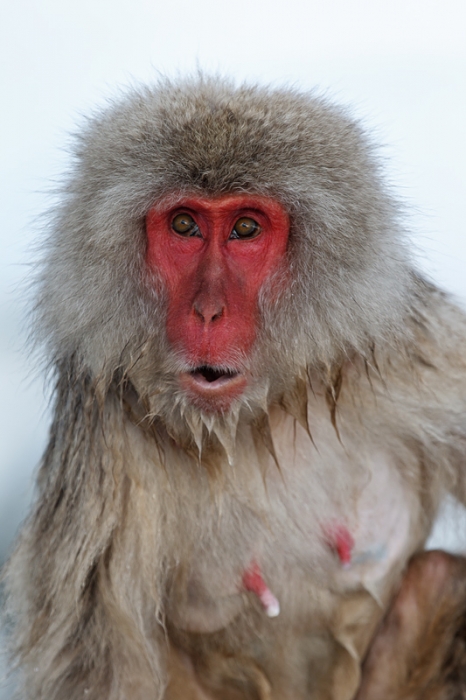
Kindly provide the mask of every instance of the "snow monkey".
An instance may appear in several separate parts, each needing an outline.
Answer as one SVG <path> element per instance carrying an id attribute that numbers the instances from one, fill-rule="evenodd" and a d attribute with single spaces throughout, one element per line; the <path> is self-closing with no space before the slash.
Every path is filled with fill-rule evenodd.
<path id="1" fill-rule="evenodd" d="M 35 332 L 55 376 L 55 411 L 49 442 L 38 475 L 37 498 L 5 573 L 15 652 L 23 673 L 22 698 L 33 700 L 352 700 L 361 684 L 361 663 L 399 585 L 409 558 L 422 550 L 443 496 L 449 492 L 466 502 L 466 320 L 461 310 L 416 270 L 407 248 L 398 204 L 384 185 L 377 156 L 359 124 L 325 99 L 287 89 L 235 86 L 224 79 L 198 77 L 135 90 L 90 120 L 76 141 L 73 166 L 52 216 L 38 283 Z"/>

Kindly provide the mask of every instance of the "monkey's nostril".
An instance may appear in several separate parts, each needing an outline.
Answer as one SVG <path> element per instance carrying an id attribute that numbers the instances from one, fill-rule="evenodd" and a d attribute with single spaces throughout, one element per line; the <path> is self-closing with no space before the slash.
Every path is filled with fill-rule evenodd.
<path id="1" fill-rule="evenodd" d="M 203 323 L 204 321 L 204 315 L 196 304 L 194 304 L 193 309 L 195 316 L 197 316 Z"/>
<path id="2" fill-rule="evenodd" d="M 223 316 L 223 308 L 218 311 L 218 312 L 213 315 L 212 314 L 211 320 L 212 322 L 217 320 Z"/>

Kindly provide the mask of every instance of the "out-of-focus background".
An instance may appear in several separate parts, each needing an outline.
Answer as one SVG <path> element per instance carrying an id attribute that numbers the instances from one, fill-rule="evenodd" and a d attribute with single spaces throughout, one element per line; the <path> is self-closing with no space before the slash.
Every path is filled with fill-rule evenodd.
<path id="1" fill-rule="evenodd" d="M 17 0 L 3 4 L 0 10 L 1 132 L 0 253 L 0 563 L 5 557 L 32 496 L 32 474 L 45 444 L 49 415 L 43 383 L 35 363 L 27 353 L 27 322 L 25 307 L 36 245 L 42 234 L 41 215 L 53 202 L 53 188 L 69 162 L 66 149 L 70 133 L 83 121 L 82 117 L 132 84 L 156 80 L 160 74 L 174 77 L 201 69 L 230 76 L 239 81 L 293 85 L 302 89 L 316 88 L 341 103 L 350 104 L 381 145 L 388 178 L 408 208 L 406 217 L 420 267 L 466 306 L 466 230 L 464 209 L 466 202 L 466 0 L 192 0 Z M 466 520 L 451 502 L 434 535 L 431 544 L 459 550 L 466 544 Z M 0 698 L 10 698 L 11 688 L 6 685 Z"/>

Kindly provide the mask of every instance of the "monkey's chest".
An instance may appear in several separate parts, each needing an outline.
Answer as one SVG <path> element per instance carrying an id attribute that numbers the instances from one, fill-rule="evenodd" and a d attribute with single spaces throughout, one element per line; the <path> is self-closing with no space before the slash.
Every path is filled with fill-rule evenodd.
<path id="1" fill-rule="evenodd" d="M 274 463 L 267 465 L 266 479 L 250 483 L 248 494 L 231 492 L 218 510 L 212 507 L 210 526 L 192 540 L 192 557 L 173 577 L 169 609 L 172 640 L 188 653 L 202 682 L 212 688 L 212 668 L 224 679 L 219 697 L 226 697 L 225 688 L 242 680 L 244 687 L 256 688 L 237 697 L 304 698 L 350 698 L 359 681 L 359 663 L 404 564 L 426 535 L 420 524 L 419 506 L 403 482 L 391 457 L 369 446 L 342 444 L 324 422 L 314 425 L 313 441 L 286 420 L 274 440 L 280 472 Z M 269 695 L 256 695 L 261 683 L 271 689 Z M 247 465 L 259 475 L 262 464 Z"/>
<path id="2" fill-rule="evenodd" d="M 366 486 L 357 494 L 338 482 L 338 476 L 330 480 L 335 493 L 325 484 L 307 477 L 290 484 L 280 476 L 268 483 L 266 497 L 268 507 L 257 513 L 247 504 L 225 502 L 221 514 L 211 513 L 212 522 L 207 535 L 191 542 L 189 560 L 174 572 L 172 588 L 172 616 L 182 628 L 199 632 L 214 632 L 226 626 L 238 615 L 255 607 L 267 618 L 301 619 L 308 613 L 314 620 L 322 603 L 318 596 L 314 605 L 313 591 L 322 589 L 338 596 L 346 596 L 353 592 L 365 590 L 376 600 L 384 600 L 386 588 L 394 570 L 399 570 L 424 536 L 420 531 L 416 516 L 417 503 L 406 494 L 399 474 L 380 454 L 375 462 L 377 469 L 368 476 Z"/>

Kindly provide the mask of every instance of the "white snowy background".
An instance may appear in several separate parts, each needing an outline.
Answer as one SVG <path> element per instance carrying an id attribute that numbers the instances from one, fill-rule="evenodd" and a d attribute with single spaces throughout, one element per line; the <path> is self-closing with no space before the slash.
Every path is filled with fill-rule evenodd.
<path id="1" fill-rule="evenodd" d="M 35 246 L 41 235 L 41 214 L 50 205 L 52 188 L 67 165 L 67 138 L 86 114 L 131 84 L 156 80 L 159 74 L 175 77 L 200 69 L 234 77 L 238 81 L 293 85 L 303 89 L 315 88 L 352 108 L 381 145 L 388 176 L 397 194 L 408 206 L 407 222 L 421 268 L 466 306 L 466 230 L 464 209 L 466 204 L 466 0 L 198 0 L 5 0 L 0 7 L 0 151 L 2 160 L 0 194 L 0 561 L 4 558 L 32 495 L 32 474 L 45 443 L 49 416 L 43 383 L 36 366 L 26 352 L 27 322 L 24 303 Z M 453 505 L 436 530 L 432 543 L 456 550 L 466 547 L 466 519 Z M 6 685 L 0 699 L 10 698 L 11 688 Z"/>

